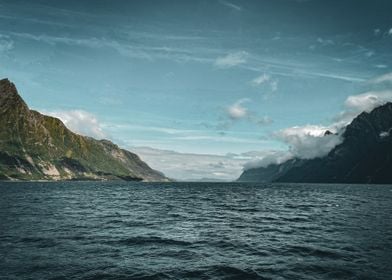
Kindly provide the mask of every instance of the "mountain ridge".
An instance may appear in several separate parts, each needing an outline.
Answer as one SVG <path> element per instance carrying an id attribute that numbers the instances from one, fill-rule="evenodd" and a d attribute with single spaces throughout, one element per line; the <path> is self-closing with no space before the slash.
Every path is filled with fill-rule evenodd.
<path id="1" fill-rule="evenodd" d="M 390 132 L 392 128 L 392 103 L 389 102 L 374 109 L 370 112 L 363 112 L 356 117 L 345 129 L 342 135 L 344 140 L 330 151 L 326 156 L 307 160 L 295 158 L 287 161 L 281 164 L 273 164 L 266 167 L 262 167 L 245 170 L 237 181 L 289 182 L 296 183 L 392 183 L 392 136 Z M 296 160 L 296 164 L 292 163 Z"/>
<path id="2" fill-rule="evenodd" d="M 121 180 L 144 181 L 169 181 L 162 173 L 152 169 L 135 154 L 119 147 L 108 140 L 97 140 L 93 138 L 77 134 L 68 129 L 60 119 L 44 115 L 34 110 L 30 110 L 28 106 L 18 92 L 15 85 L 7 79 L 1 79 L 0 85 L 0 179 L 5 180 Z"/>

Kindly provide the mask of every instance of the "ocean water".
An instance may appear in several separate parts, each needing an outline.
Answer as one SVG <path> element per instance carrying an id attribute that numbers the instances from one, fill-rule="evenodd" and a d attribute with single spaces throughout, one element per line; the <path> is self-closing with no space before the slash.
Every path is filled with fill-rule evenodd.
<path id="1" fill-rule="evenodd" d="M 392 186 L 372 185 L 307 185 L 227 183 L 167 183 L 68 182 L 64 183 L 0 183 L 0 279 L 347 279 L 392 279 Z"/>

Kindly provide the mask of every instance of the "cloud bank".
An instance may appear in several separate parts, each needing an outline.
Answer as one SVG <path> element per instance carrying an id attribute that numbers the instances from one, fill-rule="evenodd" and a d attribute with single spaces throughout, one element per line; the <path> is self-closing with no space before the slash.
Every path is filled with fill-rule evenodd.
<path id="1" fill-rule="evenodd" d="M 284 129 L 276 133 L 276 137 L 289 146 L 289 150 L 288 151 L 291 156 L 302 159 L 311 159 L 325 156 L 336 146 L 342 143 L 343 139 L 340 134 L 325 134 L 328 129 L 327 127 L 313 125 L 309 125 L 300 127 L 298 126 Z"/>
<path id="2" fill-rule="evenodd" d="M 326 156 L 332 149 L 344 141 L 342 135 L 346 126 L 351 123 L 353 119 L 363 112 L 369 112 L 378 107 L 388 102 L 392 102 L 392 73 L 387 73 L 370 81 L 373 86 L 379 86 L 383 83 L 382 90 L 369 91 L 361 94 L 348 96 L 344 103 L 344 110 L 334 117 L 332 122 L 329 126 L 317 125 L 294 126 L 275 132 L 272 136 L 288 146 L 288 151 L 272 151 L 263 158 L 258 160 L 249 162 L 244 165 L 244 169 L 261 167 L 265 167 L 271 164 L 279 164 L 291 158 L 310 159 Z M 259 83 L 261 83 L 269 80 L 265 77 L 259 77 Z M 379 137 L 385 137 L 387 132 Z M 327 131 L 333 132 L 326 134 Z"/>
<path id="3" fill-rule="evenodd" d="M 237 179 L 241 174 L 243 165 L 247 162 L 262 156 L 263 152 L 251 152 L 240 154 L 233 154 L 219 155 L 203 154 L 181 153 L 173 151 L 156 149 L 148 147 L 129 147 L 131 151 L 136 153 L 153 168 L 161 171 L 167 176 L 178 180 L 187 181 L 207 180 L 216 181 L 231 181 Z"/>

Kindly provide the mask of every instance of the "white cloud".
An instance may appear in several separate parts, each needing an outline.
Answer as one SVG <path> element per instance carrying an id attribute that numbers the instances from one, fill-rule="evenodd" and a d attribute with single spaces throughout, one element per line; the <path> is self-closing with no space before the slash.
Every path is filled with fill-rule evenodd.
<path id="1" fill-rule="evenodd" d="M 232 122 L 226 122 L 222 125 L 218 126 L 226 129 L 235 121 L 241 120 L 245 120 L 255 124 L 258 125 L 267 125 L 272 123 L 273 121 L 270 117 L 266 116 L 261 117 L 259 116 L 254 112 L 249 111 L 247 107 L 244 106 L 244 103 L 252 101 L 248 98 L 244 98 L 237 101 L 233 104 L 229 106 L 226 108 L 226 112 L 231 121 Z"/>
<path id="2" fill-rule="evenodd" d="M 278 139 L 289 146 L 286 155 L 283 151 L 278 153 L 274 152 L 264 161 L 258 161 L 244 165 L 248 168 L 263 166 L 270 163 L 280 163 L 280 158 L 287 159 L 291 157 L 296 157 L 304 159 L 310 159 L 324 156 L 328 154 L 332 149 L 343 141 L 342 134 L 346 126 L 351 123 L 353 119 L 363 112 L 369 112 L 378 107 L 388 102 L 392 102 L 392 89 L 388 89 L 381 91 L 371 91 L 356 95 L 348 96 L 344 103 L 345 109 L 339 114 L 332 119 L 335 121 L 328 126 L 314 125 L 296 126 L 280 130 L 273 135 Z M 369 81 L 373 84 L 378 84 L 392 81 L 392 73 L 388 73 Z M 332 131 L 334 134 L 325 135 L 326 130 Z M 388 132 L 380 134 L 380 137 L 386 137 Z"/>
<path id="3" fill-rule="evenodd" d="M 225 6 L 230 8 L 236 11 L 241 11 L 242 9 L 242 7 L 238 5 L 234 4 L 230 2 L 221 0 L 222 1 L 218 1 Z"/>
<path id="4" fill-rule="evenodd" d="M 384 131 L 379 134 L 380 138 L 382 138 L 389 137 L 390 133 L 390 131 Z"/>
<path id="5" fill-rule="evenodd" d="M 374 90 L 370 91 L 360 94 L 356 95 L 348 96 L 344 103 L 345 109 L 339 114 L 334 118 L 334 123 L 330 126 L 337 130 L 348 125 L 353 119 L 363 112 L 370 112 L 375 108 L 383 105 L 388 102 L 392 102 L 392 91 L 391 87 L 392 77 L 392 73 L 388 73 L 373 79 L 369 81 L 369 84 L 379 87 L 382 86 L 383 90 Z"/>
<path id="6" fill-rule="evenodd" d="M 262 84 L 264 84 L 270 81 L 271 80 L 271 76 L 265 73 L 263 73 L 263 74 L 259 76 L 252 80 L 252 83 L 257 86 L 258 86 Z"/>
<path id="7" fill-rule="evenodd" d="M 304 126 L 295 126 L 280 130 L 273 135 L 276 139 L 284 143 L 288 146 L 288 150 L 280 150 L 264 151 L 264 155 L 258 159 L 250 161 L 244 164 L 244 169 L 247 169 L 261 167 L 266 167 L 271 164 L 280 164 L 292 158 L 311 159 L 325 156 L 336 146 L 343 142 L 342 134 L 335 131 L 331 134 L 325 134 L 333 128 L 316 125 L 306 125 Z"/>
<path id="8" fill-rule="evenodd" d="M 281 130 L 276 133 L 276 137 L 288 145 L 290 153 L 295 157 L 303 159 L 309 159 L 326 156 L 332 149 L 343 141 L 343 140 L 340 134 L 332 134 L 326 135 L 325 132 L 330 128 L 321 126 L 313 125 L 301 126 L 303 127 L 296 126 Z"/>
<path id="9" fill-rule="evenodd" d="M 81 110 L 71 110 L 67 111 L 61 110 L 63 111 L 57 111 L 45 112 L 45 114 L 58 118 L 63 121 L 63 122 L 68 128 L 74 132 L 79 134 L 96 138 L 101 139 L 107 136 L 102 129 L 102 127 L 98 120 L 96 116 L 88 112 Z"/>
<path id="10" fill-rule="evenodd" d="M 239 65 L 245 63 L 249 54 L 247 52 L 243 51 L 237 51 L 239 52 L 230 53 L 225 56 L 217 58 L 214 63 L 215 66 L 221 68 L 228 68 Z"/>
<path id="11" fill-rule="evenodd" d="M 392 82 L 392 73 L 387 73 L 383 75 L 376 78 L 372 80 L 371 81 L 371 82 L 376 83 Z"/>
<path id="12" fill-rule="evenodd" d="M 334 118 L 335 122 L 328 126 L 309 125 L 300 127 L 293 127 L 281 130 L 275 135 L 281 140 L 289 146 L 289 150 L 294 156 L 299 158 L 308 159 L 325 156 L 336 146 L 343 141 L 342 134 L 344 128 L 356 117 L 363 112 L 369 112 L 378 107 L 388 102 L 392 102 L 392 90 L 386 90 L 384 91 L 378 91 L 368 92 L 357 95 L 349 96 L 344 103 L 345 109 L 344 111 Z M 324 135 L 327 130 L 333 131 L 335 134 L 328 135 Z"/>
<path id="13" fill-rule="evenodd" d="M 392 28 L 390 28 L 388 32 L 388 35 L 392 36 Z"/>
<path id="14" fill-rule="evenodd" d="M 333 45 L 336 43 L 332 40 L 328 39 L 324 39 L 319 37 L 318 39 L 317 37 L 317 42 L 322 45 L 325 46 Z"/>
<path id="15" fill-rule="evenodd" d="M 345 104 L 346 108 L 350 111 L 355 113 L 359 113 L 364 111 L 369 112 L 375 108 L 384 104 L 392 101 L 392 90 L 386 90 L 384 91 L 372 91 L 364 93 L 357 95 L 350 96 L 346 99 Z"/>
<path id="16" fill-rule="evenodd" d="M 231 105 L 227 108 L 227 113 L 231 119 L 235 120 L 242 119 L 248 116 L 248 110 L 243 104 L 250 101 L 249 99 L 241 99 Z"/>
<path id="17" fill-rule="evenodd" d="M 131 147 L 130 150 L 136 153 L 153 168 L 161 171 L 167 176 L 178 180 L 191 181 L 205 179 L 228 181 L 236 180 L 242 172 L 243 165 L 247 162 L 260 156 L 261 152 L 252 152 L 241 154 L 213 155 L 214 154 L 202 154 L 182 153 L 166 150 L 155 149 L 148 147 Z"/>

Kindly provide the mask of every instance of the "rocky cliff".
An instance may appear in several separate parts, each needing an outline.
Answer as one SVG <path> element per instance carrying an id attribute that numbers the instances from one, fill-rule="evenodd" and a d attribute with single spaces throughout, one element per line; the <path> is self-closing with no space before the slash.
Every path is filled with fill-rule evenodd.
<path id="1" fill-rule="evenodd" d="M 135 154 L 121 148 L 107 140 L 96 140 L 92 138 L 79 135 L 69 130 L 59 119 L 43 115 L 36 111 L 30 110 L 17 91 L 16 86 L 7 79 L 2 79 L 0 83 L 0 179 L 7 180 L 114 180 L 118 179 L 125 180 L 148 181 L 167 181 L 166 177 L 161 173 L 152 169 Z"/>

